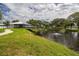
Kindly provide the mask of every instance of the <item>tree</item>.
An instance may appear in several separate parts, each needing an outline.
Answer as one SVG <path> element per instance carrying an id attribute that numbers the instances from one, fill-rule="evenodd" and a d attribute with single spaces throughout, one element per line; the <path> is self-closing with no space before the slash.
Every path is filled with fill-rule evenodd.
<path id="1" fill-rule="evenodd" d="M 40 20 L 36 20 L 32 19 L 26 22 L 30 24 L 33 26 L 34 26 L 37 31 L 38 35 L 39 33 L 44 34 L 50 31 L 49 28 L 50 30 L 49 26 L 50 28 L 49 23 L 50 22 Z"/>
<path id="2" fill-rule="evenodd" d="M 49 22 L 45 21 L 41 21 L 41 27 L 43 32 L 45 32 L 43 33 L 47 32 L 45 33 L 50 32 L 50 28 L 51 30 L 50 26 L 51 27 Z"/>
<path id="3" fill-rule="evenodd" d="M 8 21 L 3 22 L 4 26 L 5 25 L 8 29 L 10 25 L 10 21 L 6 20 Z"/>
<path id="4" fill-rule="evenodd" d="M 72 26 L 74 26 L 74 22 L 68 19 L 61 18 L 57 18 L 52 21 L 51 22 L 52 29 L 56 30 L 54 31 L 59 31 L 63 29 L 66 30 L 68 28 L 72 29 Z"/>
<path id="5" fill-rule="evenodd" d="M 79 12 L 76 12 L 72 14 L 67 18 L 69 19 L 73 21 L 73 22 L 77 24 L 78 30 L 79 28 Z"/>
<path id="6" fill-rule="evenodd" d="M 77 27 L 79 31 L 79 12 L 76 12 L 72 14 L 67 18 L 73 21 L 77 26 Z M 75 47 L 73 47 L 77 49 L 75 50 L 79 50 L 79 33 L 78 31 L 77 38 L 78 38 L 75 44 Z"/>
<path id="7" fill-rule="evenodd" d="M 61 18 L 57 18 L 53 20 L 53 22 L 52 20 L 50 24 L 52 28 L 52 31 L 54 28 L 55 31 L 59 31 L 66 28 L 67 21 L 65 20 L 67 19 Z"/>
<path id="8" fill-rule="evenodd" d="M 72 20 L 66 19 L 64 22 L 66 28 L 72 29 L 74 25 L 74 22 Z"/>
<path id="9" fill-rule="evenodd" d="M 51 24 L 55 26 L 56 27 L 61 27 L 63 23 L 65 20 L 64 18 L 58 18 L 54 19 L 52 22 L 51 20 Z"/>
<path id="10" fill-rule="evenodd" d="M 43 23 L 39 20 L 30 19 L 30 20 L 26 22 L 32 25 L 36 28 L 41 28 L 42 24 Z"/>

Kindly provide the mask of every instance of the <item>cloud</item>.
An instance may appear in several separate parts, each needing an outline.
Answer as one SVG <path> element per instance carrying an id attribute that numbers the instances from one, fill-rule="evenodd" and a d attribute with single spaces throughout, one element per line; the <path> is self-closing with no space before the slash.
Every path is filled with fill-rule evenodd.
<path id="1" fill-rule="evenodd" d="M 47 21 L 52 20 L 55 18 L 67 18 L 70 14 L 74 12 L 79 11 L 79 4 L 74 4 L 76 3 L 71 4 L 73 3 L 69 4 L 63 4 L 65 3 L 60 4 L 48 3 L 43 3 L 45 4 L 39 3 L 35 3 L 37 4 L 31 3 L 5 3 L 5 5 L 6 5 L 12 10 L 9 12 L 9 16 L 15 19 L 19 19 L 23 20 L 24 19 L 25 20 L 33 18 L 36 19 L 43 19 L 41 20 L 45 19 L 43 20 L 49 20 Z"/>

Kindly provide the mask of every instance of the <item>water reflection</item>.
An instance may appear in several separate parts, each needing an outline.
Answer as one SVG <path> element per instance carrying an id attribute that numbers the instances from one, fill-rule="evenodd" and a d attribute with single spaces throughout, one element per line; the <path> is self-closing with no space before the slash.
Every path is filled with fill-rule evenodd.
<path id="1" fill-rule="evenodd" d="M 76 46 L 78 41 L 79 35 L 79 33 L 77 32 L 67 32 L 63 33 L 49 33 L 44 37 L 50 38 L 48 39 L 53 40 L 62 44 L 66 45 L 66 46 L 75 50 L 77 49 L 78 51 L 79 48 Z"/>

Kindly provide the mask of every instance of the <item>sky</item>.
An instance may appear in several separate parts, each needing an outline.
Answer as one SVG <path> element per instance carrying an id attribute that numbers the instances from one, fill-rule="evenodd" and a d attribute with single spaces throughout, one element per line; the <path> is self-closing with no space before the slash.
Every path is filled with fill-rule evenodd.
<path id="1" fill-rule="evenodd" d="M 54 19 L 55 18 L 66 18 L 71 14 L 75 12 L 78 12 L 79 10 L 79 4 L 77 3 L 4 3 L 4 5 L 8 6 L 8 8 L 12 9 L 10 10 L 12 11 L 8 12 L 9 16 L 10 19 L 10 17 L 14 19 L 19 19 L 23 21 L 30 19 L 34 18 L 33 19 L 45 20 L 50 21 Z M 5 17 L 7 17 L 6 15 Z"/>

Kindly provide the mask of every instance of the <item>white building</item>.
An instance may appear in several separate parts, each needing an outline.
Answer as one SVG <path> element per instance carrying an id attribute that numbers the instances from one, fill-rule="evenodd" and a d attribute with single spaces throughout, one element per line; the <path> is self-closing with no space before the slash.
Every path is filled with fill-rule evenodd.
<path id="1" fill-rule="evenodd" d="M 32 28 L 33 26 L 27 23 L 19 22 L 12 22 L 14 23 L 10 23 L 9 27 L 8 25 L 9 28 Z M 0 28 L 7 28 L 7 27 L 7 26 L 4 25 L 6 24 L 0 24 Z"/>
<path id="2" fill-rule="evenodd" d="M 27 23 L 21 22 L 12 22 L 14 23 L 10 23 L 10 27 L 15 28 L 32 28 L 33 26 Z"/>
<path id="3" fill-rule="evenodd" d="M 5 28 L 7 27 L 3 24 L 0 24 L 0 28 Z"/>

